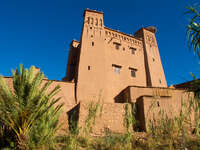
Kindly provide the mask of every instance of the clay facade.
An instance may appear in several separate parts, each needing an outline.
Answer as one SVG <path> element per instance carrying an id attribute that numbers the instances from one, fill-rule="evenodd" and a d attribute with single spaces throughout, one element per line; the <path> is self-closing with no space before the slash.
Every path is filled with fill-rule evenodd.
<path id="1" fill-rule="evenodd" d="M 135 33 L 135 36 L 126 34 L 106 27 L 104 26 L 103 15 L 104 13 L 85 9 L 84 15 L 81 39 L 80 43 L 77 41 L 72 41 L 68 60 L 67 75 L 64 80 L 70 81 L 75 80 L 77 84 L 76 91 L 77 101 L 87 101 L 93 99 L 99 99 L 99 95 L 108 103 L 113 103 L 116 96 L 125 88 L 130 85 L 153 87 L 167 87 L 167 84 L 161 62 L 155 35 L 156 29 L 153 27 L 142 28 Z"/>

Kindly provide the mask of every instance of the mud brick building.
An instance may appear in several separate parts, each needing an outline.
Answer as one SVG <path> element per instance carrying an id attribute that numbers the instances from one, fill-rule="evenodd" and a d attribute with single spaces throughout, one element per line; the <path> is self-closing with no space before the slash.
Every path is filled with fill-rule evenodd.
<path id="1" fill-rule="evenodd" d="M 155 34 L 156 34 L 156 28 L 152 26 L 147 27 L 143 27 L 135 32 L 133 36 L 104 26 L 104 13 L 102 12 L 86 9 L 83 16 L 83 23 L 80 41 L 73 40 L 70 45 L 66 75 L 61 81 L 54 81 L 52 87 L 58 84 L 61 86 L 61 91 L 57 96 L 62 98 L 61 101 L 65 103 L 63 110 L 64 112 L 61 120 L 65 120 L 67 126 L 72 113 L 77 112 L 76 121 L 79 127 L 84 125 L 84 121 L 88 113 L 88 105 L 91 101 L 95 102 L 99 102 L 103 105 L 102 116 L 97 118 L 94 128 L 94 133 L 100 134 L 108 129 L 114 132 L 125 132 L 124 121 L 126 104 L 136 104 L 137 110 L 136 118 L 138 119 L 140 129 L 146 131 L 148 119 L 152 117 L 152 113 L 157 113 L 162 109 L 166 111 L 171 117 L 178 115 L 180 110 L 182 100 L 188 100 L 188 94 L 183 90 L 172 87 L 168 87 L 163 69 Z M 148 109 L 153 102 L 156 103 L 154 111 Z M 9 83 L 12 78 L 6 78 Z"/>

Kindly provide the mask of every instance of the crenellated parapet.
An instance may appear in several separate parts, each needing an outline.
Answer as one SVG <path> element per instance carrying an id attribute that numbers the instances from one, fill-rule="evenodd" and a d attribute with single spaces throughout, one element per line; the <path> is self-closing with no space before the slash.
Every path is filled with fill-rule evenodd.
<path id="1" fill-rule="evenodd" d="M 122 32 L 115 30 L 105 27 L 104 26 L 105 32 L 105 37 L 107 38 L 111 38 L 120 40 L 121 42 L 125 42 L 133 46 L 137 46 L 141 47 L 143 46 L 142 41 L 142 39 L 137 38 L 132 35 L 126 34 Z"/>

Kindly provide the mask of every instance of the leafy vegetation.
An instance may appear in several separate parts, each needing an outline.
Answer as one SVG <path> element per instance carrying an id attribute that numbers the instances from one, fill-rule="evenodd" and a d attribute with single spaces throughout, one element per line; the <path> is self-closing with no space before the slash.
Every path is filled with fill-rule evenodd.
<path id="1" fill-rule="evenodd" d="M 56 147 L 56 132 L 59 127 L 58 122 L 58 118 L 61 110 L 62 104 L 55 105 L 59 100 L 61 98 L 52 98 L 58 93 L 60 89 L 58 85 L 51 91 L 47 91 L 52 82 L 50 80 L 44 84 L 43 83 L 44 74 L 40 72 L 36 74 L 34 73 L 35 69 L 33 66 L 28 70 L 21 65 L 19 70 L 12 71 L 13 89 L 12 91 L 6 83 L 3 77 L 0 77 L 0 117 L 1 129 L 0 127 L 1 134 L 0 143 L 4 143 L 0 145 L 1 148 L 8 146 L 14 149 L 20 149 L 22 150 L 44 148 L 42 149 L 51 149 Z"/>
<path id="2" fill-rule="evenodd" d="M 200 6 L 198 5 L 194 6 L 186 7 L 187 9 L 186 14 L 190 15 L 191 17 L 189 24 L 187 26 L 187 35 L 189 47 L 190 47 L 194 54 L 198 54 L 199 58 L 200 56 L 200 52 L 199 54 L 200 46 Z"/>

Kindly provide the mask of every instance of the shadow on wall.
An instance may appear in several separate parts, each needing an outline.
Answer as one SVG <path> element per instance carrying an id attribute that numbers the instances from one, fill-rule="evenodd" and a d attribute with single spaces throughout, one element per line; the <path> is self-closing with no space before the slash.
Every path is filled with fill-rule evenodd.
<path id="1" fill-rule="evenodd" d="M 72 132 L 76 132 L 76 131 L 78 128 L 79 112 L 80 112 L 80 103 L 78 104 L 73 108 L 69 111 L 67 112 L 69 127 L 69 131 Z"/>
<path id="2" fill-rule="evenodd" d="M 131 103 L 130 98 L 130 93 L 129 86 L 127 87 L 121 91 L 118 95 L 114 97 L 114 102 L 117 103 Z"/>

